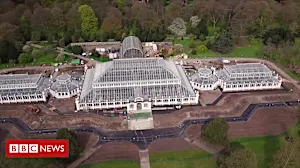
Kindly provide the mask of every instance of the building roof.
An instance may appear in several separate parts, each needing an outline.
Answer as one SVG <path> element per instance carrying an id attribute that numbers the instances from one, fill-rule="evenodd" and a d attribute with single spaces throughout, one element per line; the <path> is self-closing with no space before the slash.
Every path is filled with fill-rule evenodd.
<path id="1" fill-rule="evenodd" d="M 40 74 L 35 74 L 31 75 L 27 74 L 9 74 L 7 75 L 0 75 L 0 85 L 8 85 L 25 84 L 37 84 L 38 82 L 42 77 L 42 75 Z"/>
<path id="2" fill-rule="evenodd" d="M 224 66 L 224 68 L 228 73 L 233 74 L 247 74 L 245 75 L 252 73 L 272 73 L 272 72 L 266 65 L 259 63 L 242 63 L 244 64 L 239 64 L 227 66 Z"/>
<path id="3" fill-rule="evenodd" d="M 122 44 L 120 51 L 120 58 L 132 58 L 136 57 L 140 58 L 144 57 L 142 46 L 141 42 L 138 37 L 132 36 L 128 36 L 130 37 L 126 37 L 123 41 Z"/>
<path id="4" fill-rule="evenodd" d="M 71 77 L 71 75 L 67 74 L 63 74 L 55 78 L 54 82 L 51 84 L 50 89 L 56 92 L 69 92 L 73 90 L 78 88 L 80 83 L 79 81 L 75 80 L 74 81 Z"/>
<path id="5" fill-rule="evenodd" d="M 160 82 L 162 80 L 171 80 L 173 79 L 178 80 L 179 76 L 178 72 L 176 70 L 175 64 L 171 64 L 163 59 L 143 58 L 141 59 L 137 58 L 135 59 L 121 59 L 112 61 L 108 63 L 102 64 L 96 67 L 94 82 L 100 83 L 103 82 L 123 82 L 146 81 L 156 81 Z"/>
<path id="6" fill-rule="evenodd" d="M 40 74 L 35 74 L 31 75 L 25 74 L 11 74 L 9 75 L 0 75 L 0 95 L 2 96 L 9 95 L 7 96 L 20 95 L 36 94 L 40 94 L 44 91 L 47 92 L 47 88 L 49 87 L 50 81 L 49 83 L 49 78 L 45 78 Z"/>
<path id="7" fill-rule="evenodd" d="M 217 82 L 218 80 L 216 76 L 214 74 L 213 76 L 213 71 L 211 69 L 205 68 L 200 68 L 197 73 L 193 74 L 190 78 L 191 81 L 194 82 L 201 84 L 211 84 L 211 85 Z"/>
<path id="8" fill-rule="evenodd" d="M 243 64 L 239 64 L 227 66 L 224 67 L 224 69 L 218 70 L 217 69 L 215 75 L 216 73 L 217 78 L 222 80 L 227 83 L 234 84 L 242 83 L 246 82 L 250 82 L 252 83 L 265 81 L 266 82 L 278 82 L 280 78 L 277 78 L 276 74 L 271 71 L 266 65 L 258 63 L 245 63 Z"/>
<path id="9" fill-rule="evenodd" d="M 96 65 L 96 68 L 87 70 L 79 102 L 85 102 L 100 101 L 98 102 L 107 101 L 120 100 L 125 101 L 128 99 L 133 99 L 138 97 L 149 98 L 162 98 L 169 97 L 174 98 L 179 97 L 179 98 L 191 96 L 195 96 L 196 95 L 191 86 L 181 66 L 179 65 L 175 65 L 174 62 L 164 60 L 161 58 L 137 58 L 133 59 L 126 59 L 114 60 L 110 62 Z"/>

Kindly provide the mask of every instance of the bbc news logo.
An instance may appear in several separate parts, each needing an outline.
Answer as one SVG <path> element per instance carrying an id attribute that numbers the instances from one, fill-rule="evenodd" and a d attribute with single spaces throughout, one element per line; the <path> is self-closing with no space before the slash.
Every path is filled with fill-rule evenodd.
<path id="1" fill-rule="evenodd" d="M 69 141 L 67 140 L 54 139 L 50 140 L 49 139 L 45 140 L 35 139 L 37 140 L 6 140 L 6 157 L 11 158 L 68 158 L 69 156 Z"/>

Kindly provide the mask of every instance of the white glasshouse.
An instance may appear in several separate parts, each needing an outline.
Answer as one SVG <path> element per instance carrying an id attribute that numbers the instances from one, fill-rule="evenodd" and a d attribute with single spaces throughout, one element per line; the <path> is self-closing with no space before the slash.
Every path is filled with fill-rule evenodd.
<path id="1" fill-rule="evenodd" d="M 59 76 L 52 80 L 51 81 L 51 85 L 49 89 L 49 90 L 53 97 L 58 98 L 56 99 L 70 98 L 77 95 L 79 91 L 80 87 L 80 81 L 71 77 L 71 75 L 67 74 L 63 74 Z"/>
<path id="2" fill-rule="evenodd" d="M 211 69 L 207 68 L 200 68 L 197 73 L 196 73 L 190 77 L 190 82 L 194 89 L 201 90 L 213 90 L 218 87 L 222 88 L 224 92 L 256 90 L 277 89 L 281 89 L 282 79 L 279 75 L 274 72 L 276 71 L 271 71 L 266 65 L 259 63 L 243 63 L 245 64 L 240 64 L 224 66 L 224 68 L 219 70 L 212 68 Z"/>
<path id="3" fill-rule="evenodd" d="M 183 105 L 198 104 L 198 94 L 193 89 L 181 66 L 171 61 L 167 61 L 161 58 L 144 58 L 142 50 L 137 46 L 140 46 L 140 41 L 135 37 L 129 37 L 124 39 L 122 46 L 123 59 L 117 59 L 107 63 L 97 64 L 95 68 L 86 70 L 84 82 L 80 95 L 76 100 L 76 106 L 78 110 L 91 109 L 107 109 L 125 107 L 130 111 L 138 111 L 149 110 L 155 106 L 164 106 L 171 105 L 179 108 Z M 136 58 L 127 58 L 134 54 Z"/>
<path id="4" fill-rule="evenodd" d="M 12 74 L 8 75 L 0 75 L 0 102 L 1 104 L 6 103 L 16 103 L 33 102 L 37 102 L 42 101 L 46 102 L 48 94 L 47 90 L 49 86 L 49 80 L 48 78 L 44 78 L 41 74 L 35 74 L 31 75 L 25 74 Z"/>

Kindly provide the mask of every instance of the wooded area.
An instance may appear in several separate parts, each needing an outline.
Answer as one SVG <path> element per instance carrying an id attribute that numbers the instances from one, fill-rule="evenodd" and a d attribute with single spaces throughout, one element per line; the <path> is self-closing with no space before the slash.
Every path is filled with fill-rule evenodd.
<path id="1" fill-rule="evenodd" d="M 276 27 L 283 27 L 289 30 L 295 35 L 299 35 L 299 25 L 300 21 L 298 17 L 300 13 L 299 5 L 296 1 L 290 0 L 246 0 L 244 1 L 236 0 L 150 0 L 145 4 L 137 0 L 4 0 L 0 2 L 0 35 L 1 39 L 28 41 L 29 40 L 46 40 L 50 41 L 57 40 L 64 40 L 66 43 L 80 41 L 105 41 L 109 39 L 121 40 L 125 35 L 136 35 L 143 41 L 160 41 L 165 39 L 166 35 L 179 29 L 176 33 L 177 36 L 184 36 L 191 33 L 200 38 L 203 36 L 207 36 L 210 31 L 212 35 L 217 35 L 221 30 L 230 28 L 233 36 L 240 36 L 251 35 L 255 37 L 262 37 L 268 29 Z"/>
<path id="2" fill-rule="evenodd" d="M 62 48 L 73 42 L 120 40 L 129 35 L 135 35 L 143 41 L 162 41 L 167 39 L 175 41 L 180 39 L 187 38 L 196 41 L 199 46 L 195 46 L 189 54 L 196 55 L 203 51 L 212 51 L 216 54 L 228 54 L 233 50 L 254 39 L 264 44 L 260 53 L 245 55 L 249 57 L 259 57 L 276 61 L 290 70 L 295 74 L 300 64 L 300 45 L 296 43 L 300 33 L 300 5 L 299 1 L 293 0 L 180 0 L 60 0 L 1 0 L 0 5 L 0 53 L 1 63 L 30 62 L 36 58 L 29 58 L 30 52 L 18 58 L 22 51 L 22 45 L 27 41 L 44 41 L 53 42 Z M 13 42 L 18 45 L 13 46 L 8 43 Z"/>

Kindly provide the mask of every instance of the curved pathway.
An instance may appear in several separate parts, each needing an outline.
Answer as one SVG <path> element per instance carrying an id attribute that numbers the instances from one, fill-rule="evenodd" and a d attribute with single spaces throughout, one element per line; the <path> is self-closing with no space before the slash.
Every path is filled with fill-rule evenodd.
<path id="1" fill-rule="evenodd" d="M 111 142 L 118 142 L 126 141 L 134 143 L 141 149 L 146 149 L 149 144 L 157 139 L 168 138 L 173 138 L 182 135 L 187 128 L 191 125 L 196 124 L 205 124 L 213 119 L 197 119 L 195 120 L 187 120 L 181 123 L 178 127 L 170 128 L 149 130 L 135 131 L 127 131 L 105 132 L 101 130 L 102 129 L 86 126 L 76 128 L 72 128 L 73 131 L 81 131 L 93 133 L 99 136 L 99 141 L 95 146 L 106 143 Z M 266 104 L 250 104 L 248 107 L 240 117 L 234 117 L 224 118 L 229 122 L 246 122 L 254 113 L 257 108 L 279 107 L 288 106 L 300 106 L 300 102 L 296 101 L 291 101 L 289 102 L 277 102 Z M 0 118 L 0 122 L 5 123 L 9 123 L 13 124 L 25 134 L 27 135 L 50 134 L 56 133 L 59 129 L 32 129 L 25 124 L 21 119 L 17 118 Z"/>

